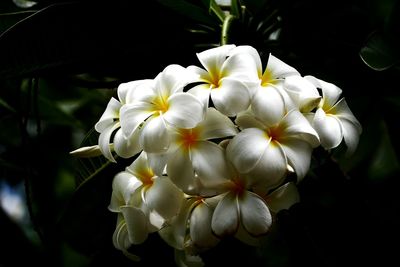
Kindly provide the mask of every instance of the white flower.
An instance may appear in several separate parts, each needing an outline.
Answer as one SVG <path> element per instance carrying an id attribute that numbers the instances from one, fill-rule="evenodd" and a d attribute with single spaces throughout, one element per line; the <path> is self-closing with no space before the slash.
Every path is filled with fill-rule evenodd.
<path id="1" fill-rule="evenodd" d="M 168 153 L 167 170 L 168 175 L 173 182 L 186 193 L 191 194 L 199 193 L 200 188 L 217 184 L 223 179 L 227 177 L 225 152 L 223 148 L 208 139 L 223 138 L 233 136 L 237 133 L 237 129 L 230 119 L 213 108 L 208 108 L 206 114 L 205 119 L 194 128 L 190 129 L 175 129 L 171 139 L 171 147 Z"/>
<path id="2" fill-rule="evenodd" d="M 250 94 L 248 88 L 247 82 L 251 81 L 252 70 L 254 67 L 254 63 L 251 57 L 245 53 L 238 53 L 232 52 L 236 49 L 234 45 L 225 45 L 219 47 L 210 49 L 197 54 L 199 60 L 205 69 L 200 68 L 196 66 L 189 66 L 188 69 L 199 76 L 198 81 L 203 83 L 190 89 L 188 92 L 199 97 L 207 107 L 209 104 L 209 98 L 211 97 L 213 103 L 217 110 L 228 116 L 234 116 L 239 112 L 247 109 L 250 103 Z"/>
<path id="3" fill-rule="evenodd" d="M 124 136 L 120 128 L 120 111 L 121 107 L 130 102 L 127 98 L 128 93 L 135 90 L 140 86 L 149 82 L 149 80 L 139 80 L 126 83 L 122 83 L 117 90 L 119 101 L 115 98 L 111 98 L 104 112 L 99 120 L 95 125 L 95 130 L 100 133 L 98 141 L 100 150 L 103 155 L 112 162 L 116 162 L 111 151 L 111 147 L 120 157 L 129 158 L 141 151 L 138 140 L 139 134 L 139 128 L 128 137 Z M 110 140 L 114 131 L 116 131 L 112 145 L 110 145 Z"/>
<path id="4" fill-rule="evenodd" d="M 257 83 L 251 87 L 252 99 L 251 104 L 251 108 L 253 111 L 261 120 L 268 121 L 273 124 L 278 122 L 286 112 L 287 109 L 294 107 L 289 96 L 285 90 L 283 90 L 283 83 L 287 77 L 300 76 L 297 70 L 270 54 L 267 65 L 264 71 L 262 69 L 262 63 L 257 50 L 250 46 L 238 46 L 235 51 L 237 53 L 246 53 L 252 57 L 255 68 L 252 70 L 257 78 Z"/>
<path id="5" fill-rule="evenodd" d="M 284 79 L 283 87 L 290 97 L 295 107 L 301 111 L 299 112 L 306 113 L 310 112 L 317 107 L 321 99 L 321 97 L 315 85 L 309 81 L 305 78 L 300 76 L 291 76 Z"/>
<path id="6" fill-rule="evenodd" d="M 231 140 L 227 147 L 227 154 L 228 158 L 234 165 L 240 173 L 245 174 L 250 173 L 253 180 L 253 185 L 259 185 L 262 187 L 267 187 L 280 184 L 287 171 L 287 165 L 291 166 L 297 174 L 298 179 L 302 179 L 308 171 L 313 147 L 319 145 L 318 135 L 303 115 L 297 110 L 293 109 L 281 118 L 278 123 L 272 124 L 252 116 L 251 112 L 246 112 L 238 116 L 236 122 L 240 127 L 244 129 Z"/>
<path id="7" fill-rule="evenodd" d="M 122 130 L 125 136 L 129 138 L 136 132 L 138 128 L 142 127 L 139 140 L 144 151 L 152 153 L 164 152 L 168 149 L 170 141 L 168 131 L 170 126 L 182 128 L 193 128 L 203 119 L 204 113 L 203 104 L 195 96 L 183 92 L 183 88 L 187 83 L 191 81 L 189 72 L 184 68 L 178 65 L 169 65 L 150 83 L 145 84 L 127 96 L 132 99 L 132 103 L 122 106 L 120 116 Z"/>
<path id="8" fill-rule="evenodd" d="M 321 141 L 322 146 L 327 149 L 335 148 L 344 140 L 347 146 L 347 153 L 350 154 L 354 152 L 357 146 L 362 129 L 361 125 L 349 108 L 344 98 L 340 98 L 342 90 L 334 84 L 323 81 L 312 76 L 307 76 L 305 77 L 317 87 L 322 89 L 323 98 L 322 99 L 315 114 L 311 120 L 313 128 L 317 131 Z"/>
<path id="9" fill-rule="evenodd" d="M 182 192 L 166 177 L 162 177 L 156 176 L 148 164 L 146 152 L 142 152 L 134 162 L 124 171 L 117 174 L 113 181 L 113 190 L 109 210 L 118 213 L 122 213 L 124 223 L 116 228 L 126 226 L 126 230 L 124 233 L 129 235 L 129 241 L 133 244 L 139 244 L 146 240 L 148 233 L 156 231 L 160 229 L 165 221 L 178 214 L 183 196 Z"/>

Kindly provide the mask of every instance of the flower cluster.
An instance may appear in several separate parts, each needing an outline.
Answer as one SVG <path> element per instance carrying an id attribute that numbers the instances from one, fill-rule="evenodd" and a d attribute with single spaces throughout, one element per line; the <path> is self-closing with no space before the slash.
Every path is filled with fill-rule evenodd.
<path id="1" fill-rule="evenodd" d="M 121 84 L 118 88 L 118 99 L 112 98 L 95 128 L 99 135 L 98 146 L 78 149 L 73 154 L 81 155 L 93 153 L 97 148 L 110 161 L 115 162 L 117 157 L 134 158 L 132 164 L 114 177 L 113 188 L 109 210 L 118 214 L 117 226 L 113 238 L 115 247 L 134 259 L 139 258 L 128 251 L 129 247 L 144 242 L 150 233 L 156 232 L 171 246 L 175 248 L 177 265 L 186 266 L 201 264 L 200 253 L 213 247 L 224 237 L 233 236 L 250 245 L 257 245 L 259 238 L 267 233 L 273 223 L 274 214 L 289 207 L 299 199 L 295 184 L 304 178 L 309 169 L 313 149 L 320 145 L 326 149 L 336 148 L 343 140 L 349 153 L 355 151 L 361 131 L 361 126 L 341 96 L 342 91 L 335 85 L 311 76 L 301 76 L 297 70 L 270 54 L 264 71 L 258 51 L 250 46 L 223 45 L 196 54 L 202 66 L 189 66 L 169 65 L 153 79 L 133 81 Z M 291 172 L 298 180 L 289 182 L 286 178 Z"/>

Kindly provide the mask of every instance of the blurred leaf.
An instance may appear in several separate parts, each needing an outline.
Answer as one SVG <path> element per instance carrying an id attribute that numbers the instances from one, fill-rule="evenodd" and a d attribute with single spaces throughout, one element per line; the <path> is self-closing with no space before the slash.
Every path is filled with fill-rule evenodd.
<path id="1" fill-rule="evenodd" d="M 205 2 L 209 9 L 209 14 L 214 13 L 218 18 L 221 22 L 224 22 L 225 18 L 226 17 L 224 12 L 221 8 L 215 1 L 216 0 L 203 0 L 203 2 Z"/>
<path id="2" fill-rule="evenodd" d="M 26 0 L 13 0 L 13 3 L 20 8 L 30 8 L 36 5 L 37 3 L 37 2 Z"/>
<path id="3" fill-rule="evenodd" d="M 368 175 L 370 179 L 380 179 L 393 173 L 399 170 L 400 166 L 399 161 L 396 154 L 388 132 L 387 126 L 382 120 L 380 127 L 380 131 L 381 135 L 379 144 L 375 153 L 374 154 L 370 164 L 368 168 Z"/>
<path id="4" fill-rule="evenodd" d="M 155 75 L 165 66 L 174 62 L 187 65 L 195 56 L 193 52 L 193 44 L 184 28 L 181 18 L 156 1 L 118 1 L 118 5 L 107 2 L 97 2 L 94 6 L 92 1 L 78 2 L 73 2 L 54 4 L 44 8 L 15 25 L 0 36 L 0 79 L 6 79 L 10 77 L 59 72 L 67 73 L 97 72 L 106 73 L 110 76 L 116 75 L 128 77 L 134 75 L 139 78 Z M 204 18 L 210 25 L 209 17 L 204 10 L 202 16 L 196 11 L 189 14 Z M 140 13 L 149 14 L 145 16 L 131 15 Z"/>
<path id="5" fill-rule="evenodd" d="M 1 34 L 19 22 L 35 13 L 37 11 L 33 10 L 27 10 L 25 11 L 16 12 L 8 13 L 4 13 L 0 14 L 0 34 Z"/>
<path id="6" fill-rule="evenodd" d="M 241 1 L 246 7 L 246 8 L 250 10 L 250 12 L 254 14 L 260 11 L 265 6 L 268 1 L 269 0 L 241 0 Z"/>
<path id="7" fill-rule="evenodd" d="M 379 32 L 374 32 L 368 39 L 365 46 L 360 50 L 360 56 L 364 63 L 371 68 L 377 71 L 382 71 L 387 69 L 399 62 L 398 54 L 391 45 Z"/>
<path id="8" fill-rule="evenodd" d="M 242 13 L 240 2 L 237 0 L 232 0 L 231 3 L 231 8 L 230 13 L 236 17 L 239 18 L 241 17 L 241 13 Z"/>
<path id="9" fill-rule="evenodd" d="M 7 103 L 4 99 L 0 98 L 0 106 L 1 106 L 9 111 L 13 112 L 14 113 L 17 111 Z"/>
<path id="10" fill-rule="evenodd" d="M 157 1 L 173 10 L 179 14 L 194 20 L 203 24 L 209 25 L 212 26 L 218 26 L 218 23 L 216 21 L 205 9 L 193 4 L 183 0 L 159 0 Z"/>

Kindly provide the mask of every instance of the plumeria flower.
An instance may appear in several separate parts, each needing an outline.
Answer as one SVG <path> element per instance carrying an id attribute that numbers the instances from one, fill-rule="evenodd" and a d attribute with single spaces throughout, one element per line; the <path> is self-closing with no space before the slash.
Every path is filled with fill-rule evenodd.
<path id="1" fill-rule="evenodd" d="M 245 53 L 232 53 L 235 49 L 235 45 L 225 45 L 219 47 L 210 49 L 197 54 L 199 60 L 205 69 L 200 68 L 196 66 L 189 66 L 188 69 L 199 76 L 197 81 L 203 83 L 190 89 L 188 92 L 200 98 L 206 107 L 209 106 L 209 98 L 211 97 L 213 103 L 217 110 L 228 116 L 234 116 L 239 112 L 247 109 L 250 103 L 250 95 L 247 82 L 251 82 L 253 73 L 252 70 L 254 63 L 251 57 Z"/>
<path id="2" fill-rule="evenodd" d="M 160 229 L 165 221 L 173 217 L 178 213 L 183 196 L 182 192 L 170 181 L 168 177 L 162 177 L 156 176 L 148 164 L 146 152 L 142 152 L 134 162 L 124 171 L 117 174 L 113 181 L 113 190 L 109 210 L 122 214 L 127 229 L 124 233 L 128 234 L 129 240 L 132 244 L 138 244 L 144 242 L 147 238 L 148 233 L 156 231 Z M 119 225 L 116 231 L 120 231 L 124 229 L 118 229 Z M 120 227 L 124 227 L 122 222 Z"/>
<path id="3" fill-rule="evenodd" d="M 252 96 L 251 107 L 255 114 L 261 119 L 276 123 L 286 112 L 286 110 L 291 100 L 287 93 L 283 88 L 283 84 L 286 78 L 294 76 L 300 76 L 298 71 L 271 54 L 269 56 L 267 65 L 264 71 L 262 69 L 262 63 L 257 50 L 250 46 L 238 46 L 235 52 L 238 53 L 246 53 L 252 57 L 255 67 L 253 70 L 257 78 L 257 84 L 251 88 Z"/>
<path id="4" fill-rule="evenodd" d="M 251 174 L 254 185 L 258 184 L 262 187 L 267 187 L 280 184 L 287 172 L 288 166 L 293 169 L 297 175 L 298 179 L 302 179 L 308 171 L 311 159 L 312 149 L 319 145 L 319 140 L 318 135 L 304 116 L 298 110 L 294 109 L 281 117 L 279 123 L 271 123 L 267 120 L 263 120 L 254 116 L 251 111 L 244 112 L 237 117 L 236 122 L 243 130 L 230 141 L 227 147 L 227 156 L 241 174 Z"/>
<path id="5" fill-rule="evenodd" d="M 224 148 L 208 140 L 213 139 L 230 137 L 236 135 L 238 131 L 232 121 L 227 117 L 214 108 L 208 108 L 206 114 L 205 119 L 192 129 L 182 129 L 176 128 L 171 136 L 171 146 L 168 152 L 167 168 L 167 172 L 171 180 L 181 189 L 186 193 L 191 194 L 199 193 L 199 190 L 206 185 L 218 184 L 221 179 L 226 179 L 226 160 Z"/>
<path id="6" fill-rule="evenodd" d="M 322 90 L 322 99 L 318 106 L 318 108 L 311 119 L 313 128 L 317 131 L 321 141 L 321 145 L 326 149 L 331 149 L 336 147 L 344 140 L 347 147 L 347 153 L 350 154 L 354 152 L 357 146 L 362 129 L 361 125 L 349 108 L 344 98 L 340 98 L 342 90 L 334 84 L 323 81 L 312 76 L 306 76 L 305 78 Z"/>
<path id="7" fill-rule="evenodd" d="M 299 109 L 301 113 L 306 113 L 310 112 L 317 107 L 321 99 L 321 97 L 315 85 L 305 78 L 297 75 L 293 75 L 284 79 L 283 87 L 290 97 L 295 108 Z"/>
<path id="8" fill-rule="evenodd" d="M 140 152 L 141 148 L 138 141 L 139 137 L 139 129 L 135 130 L 127 139 L 123 134 L 120 127 L 120 110 L 123 105 L 129 103 L 129 99 L 127 97 L 128 92 L 136 90 L 139 86 L 149 82 L 149 80 L 140 80 L 119 84 L 117 91 L 119 101 L 113 97 L 110 100 L 104 112 L 99 120 L 95 125 L 95 129 L 100 135 L 98 139 L 98 145 L 80 148 L 71 152 L 71 154 L 81 157 L 91 157 L 98 156 L 102 154 L 109 160 L 116 163 L 114 156 L 112 154 L 112 150 L 114 150 L 118 156 L 125 158 L 131 157 Z M 112 143 L 110 143 L 111 136 L 115 132 Z"/>
<path id="9" fill-rule="evenodd" d="M 123 106 L 120 113 L 120 121 L 123 133 L 128 138 L 135 134 L 138 128 L 141 128 L 139 142 L 145 152 L 154 153 L 162 152 L 168 149 L 170 141 L 168 132 L 170 127 L 189 128 L 195 127 L 199 122 L 203 120 L 204 114 L 203 104 L 193 95 L 183 92 L 183 88 L 188 82 L 192 81 L 190 73 L 184 68 L 178 65 L 169 65 L 150 83 L 142 84 L 144 85 L 126 96 L 133 101 Z"/>

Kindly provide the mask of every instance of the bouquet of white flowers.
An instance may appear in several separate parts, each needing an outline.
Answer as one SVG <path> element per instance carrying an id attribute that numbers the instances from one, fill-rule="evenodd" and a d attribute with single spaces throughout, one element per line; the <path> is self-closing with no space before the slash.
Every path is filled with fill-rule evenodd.
<path id="1" fill-rule="evenodd" d="M 301 76 L 297 70 L 270 54 L 265 70 L 257 51 L 251 46 L 223 45 L 197 54 L 202 67 L 192 66 L 169 65 L 153 79 L 139 80 L 121 84 L 118 88 L 118 99 L 112 97 L 105 111 L 94 127 L 100 135 L 96 146 L 81 148 L 70 153 L 79 156 L 91 156 L 100 153 L 113 163 L 120 157 L 134 159 L 131 165 L 114 177 L 112 195 L 109 210 L 118 214 L 117 224 L 113 239 L 115 247 L 134 260 L 140 259 L 128 251 L 130 246 L 143 243 L 150 233 L 157 232 L 176 252 L 176 261 L 179 266 L 197 266 L 202 264 L 200 253 L 213 247 L 224 237 L 233 236 L 250 245 L 257 245 L 260 237 L 266 234 L 274 222 L 274 214 L 289 207 L 300 199 L 295 185 L 304 178 L 309 170 L 313 149 L 321 145 L 325 149 L 335 148 L 344 140 L 348 153 L 352 153 L 357 146 L 362 127 L 351 112 L 339 87 L 311 76 Z M 296 180 L 287 179 L 289 172 Z"/>

